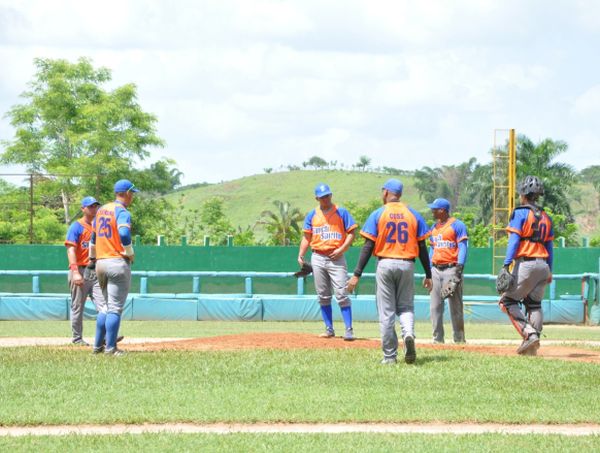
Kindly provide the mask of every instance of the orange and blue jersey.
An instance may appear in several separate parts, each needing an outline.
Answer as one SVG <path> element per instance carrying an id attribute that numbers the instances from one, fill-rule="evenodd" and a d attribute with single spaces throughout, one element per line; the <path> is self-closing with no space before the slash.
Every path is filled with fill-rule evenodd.
<path id="1" fill-rule="evenodd" d="M 452 217 L 443 224 L 437 223 L 431 226 L 430 247 L 430 259 L 432 264 L 436 265 L 459 264 L 464 266 L 466 260 L 466 256 L 468 239 L 467 228 L 463 222 Z"/>
<path id="2" fill-rule="evenodd" d="M 123 257 L 124 247 L 131 244 L 131 215 L 120 201 L 114 201 L 99 208 L 93 223 L 94 227 L 94 233 L 92 240 L 96 247 L 96 259 L 102 259 Z"/>
<path id="3" fill-rule="evenodd" d="M 551 218 L 542 210 L 540 210 L 539 219 L 536 219 L 534 210 L 526 206 L 522 206 L 515 209 L 512 214 L 506 231 L 510 234 L 506 258 L 504 263 L 509 264 L 515 259 L 523 257 L 534 258 L 545 258 L 552 267 L 552 242 L 554 238 L 553 223 Z"/>
<path id="4" fill-rule="evenodd" d="M 329 254 L 341 246 L 345 241 L 348 234 L 357 228 L 357 225 L 350 213 L 344 208 L 334 205 L 326 214 L 318 207 L 309 212 L 305 218 L 303 229 L 304 233 L 311 234 L 310 246 L 313 251 L 322 254 Z"/>
<path id="5" fill-rule="evenodd" d="M 83 218 L 71 224 L 67 233 L 65 243 L 67 247 L 71 246 L 75 247 L 76 264 L 79 266 L 86 266 L 89 262 L 88 251 L 89 253 L 89 244 L 92 234 L 92 225 L 88 224 Z"/>
<path id="6" fill-rule="evenodd" d="M 361 235 L 375 242 L 373 254 L 380 258 L 411 259 L 415 259 L 419 254 L 418 242 L 426 239 L 430 234 L 428 226 L 422 216 L 416 211 L 400 202 L 388 202 L 382 207 L 371 213 L 361 231 Z"/>

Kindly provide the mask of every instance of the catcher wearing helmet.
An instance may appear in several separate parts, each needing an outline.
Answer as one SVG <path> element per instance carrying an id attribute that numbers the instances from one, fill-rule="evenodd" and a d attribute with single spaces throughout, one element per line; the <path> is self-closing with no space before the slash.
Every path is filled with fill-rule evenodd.
<path id="1" fill-rule="evenodd" d="M 497 281 L 497 291 L 502 294 L 498 305 L 508 316 L 512 323 L 524 340 L 517 350 L 518 355 L 536 355 L 540 344 L 540 336 L 543 326 L 542 300 L 546 285 L 552 281 L 553 247 L 554 232 L 552 220 L 538 203 L 539 197 L 544 195 L 543 184 L 539 177 L 528 175 L 517 186 L 521 204 L 512 212 L 507 230 L 509 238 L 504 264 Z M 521 309 L 522 304 L 527 312 Z"/>

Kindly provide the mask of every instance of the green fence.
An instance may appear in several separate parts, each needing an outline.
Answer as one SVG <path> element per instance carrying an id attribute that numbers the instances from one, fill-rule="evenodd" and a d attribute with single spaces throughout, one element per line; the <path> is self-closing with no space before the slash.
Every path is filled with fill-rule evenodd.
<path id="1" fill-rule="evenodd" d="M 136 255 L 133 271 L 222 271 L 245 272 L 293 272 L 297 270 L 297 247 L 222 247 L 184 246 L 150 246 L 140 245 L 135 247 Z M 0 245 L 0 270 L 64 270 L 68 267 L 65 247 L 58 245 Z M 558 274 L 573 274 L 594 273 L 599 272 L 600 248 L 556 248 L 554 272 Z M 468 274 L 492 274 L 492 248 L 471 248 L 465 270 Z M 297 294 L 297 283 L 294 278 L 282 279 L 261 279 L 254 283 L 254 292 L 258 294 Z M 150 292 L 192 293 L 191 279 L 174 276 L 170 278 L 153 279 L 148 283 Z M 243 293 L 245 288 L 244 278 L 222 277 L 203 282 L 202 293 Z M 31 277 L 0 275 L 0 293 L 31 293 Z M 64 275 L 45 275 L 40 277 L 39 285 L 43 293 L 66 293 L 66 281 Z M 465 295 L 496 295 L 493 281 L 472 281 L 465 289 Z M 557 295 L 581 294 L 581 283 L 574 281 L 559 281 L 556 288 Z M 349 271 L 353 269 L 361 249 L 353 246 L 346 255 Z M 374 280 L 365 280 L 361 285 L 361 294 L 374 293 Z M 140 292 L 140 278 L 133 278 L 131 292 Z M 308 279 L 305 291 L 308 295 L 313 292 L 312 279 Z M 375 258 L 371 260 L 365 272 L 375 272 Z M 422 273 L 421 265 L 416 264 L 416 273 Z M 422 288 L 418 294 L 426 294 Z"/>

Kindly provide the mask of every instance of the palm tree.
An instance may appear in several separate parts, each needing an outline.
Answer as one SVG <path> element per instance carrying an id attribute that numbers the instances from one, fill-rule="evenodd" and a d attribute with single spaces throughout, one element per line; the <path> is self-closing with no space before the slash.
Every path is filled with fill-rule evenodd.
<path id="1" fill-rule="evenodd" d="M 576 180 L 577 175 L 574 169 L 569 165 L 553 161 L 557 156 L 565 152 L 569 146 L 564 142 L 552 140 L 548 138 L 536 144 L 524 135 L 519 135 L 517 143 L 517 151 L 516 176 L 518 182 L 527 175 L 536 175 L 543 181 L 545 193 L 542 203 L 555 214 L 564 215 L 568 222 L 573 222 L 573 217 L 566 193 Z M 483 165 L 476 165 L 471 173 L 467 187 L 467 195 L 480 206 L 480 217 L 485 223 L 490 220 L 492 213 L 492 202 L 493 186 L 492 163 Z"/>
<path id="2" fill-rule="evenodd" d="M 270 242 L 276 245 L 289 245 L 293 242 L 298 242 L 301 230 L 299 224 L 304 218 L 299 209 L 291 206 L 289 202 L 282 202 L 277 200 L 272 203 L 277 207 L 276 213 L 270 210 L 266 210 L 261 213 L 261 217 L 256 224 L 265 225 L 270 235 Z"/>

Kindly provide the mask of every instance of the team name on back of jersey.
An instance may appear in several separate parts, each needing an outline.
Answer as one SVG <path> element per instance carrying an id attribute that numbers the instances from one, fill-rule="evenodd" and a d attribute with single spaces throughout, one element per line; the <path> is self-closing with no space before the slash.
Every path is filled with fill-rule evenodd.
<path id="1" fill-rule="evenodd" d="M 342 240 L 342 233 L 335 231 L 331 231 L 329 224 L 324 226 L 314 227 L 312 229 L 313 234 L 320 236 L 321 240 Z"/>
<path id="2" fill-rule="evenodd" d="M 435 245 L 435 247 L 440 248 L 456 248 L 457 244 L 453 241 L 449 241 L 443 240 L 443 238 L 442 234 L 439 234 L 435 236 L 432 236 L 432 239 Z"/>

